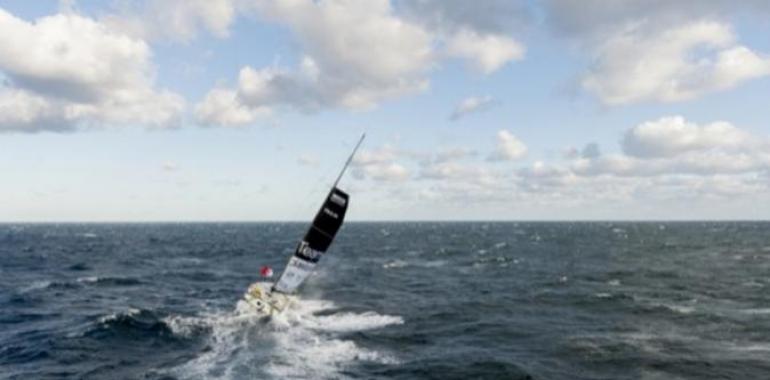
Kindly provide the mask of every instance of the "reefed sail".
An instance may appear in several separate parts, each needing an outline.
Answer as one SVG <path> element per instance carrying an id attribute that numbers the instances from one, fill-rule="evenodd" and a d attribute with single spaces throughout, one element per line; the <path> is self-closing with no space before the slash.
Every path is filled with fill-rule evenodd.
<path id="1" fill-rule="evenodd" d="M 317 213 L 311 226 L 298 246 L 283 272 L 271 290 L 283 293 L 293 293 L 305 280 L 312 272 L 320 258 L 327 250 L 331 244 L 337 232 L 343 223 L 349 200 L 348 194 L 338 188 L 337 185 L 365 136 L 362 135 L 321 207 Z"/>

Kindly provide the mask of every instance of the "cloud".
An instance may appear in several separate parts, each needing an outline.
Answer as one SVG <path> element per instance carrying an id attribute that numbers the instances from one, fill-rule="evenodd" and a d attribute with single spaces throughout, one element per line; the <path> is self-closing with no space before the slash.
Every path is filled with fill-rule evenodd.
<path id="1" fill-rule="evenodd" d="M 584 90 L 597 96 L 602 103 L 613 106 L 646 102 L 679 102 L 730 89 L 750 80 L 770 75 L 770 61 L 767 56 L 739 43 L 731 24 L 731 20 L 763 20 L 770 12 L 770 3 L 762 0 L 750 0 L 738 2 L 726 0 L 688 1 L 644 0 L 622 0 L 609 2 L 598 0 L 572 1 L 544 0 L 545 21 L 556 34 L 574 42 L 576 49 L 587 54 L 592 64 L 580 77 L 580 84 Z"/>
<path id="2" fill-rule="evenodd" d="M 573 216 L 584 218 L 617 216 L 617 207 L 623 207 L 627 215 L 657 217 L 688 210 L 704 210 L 701 202 L 743 202 L 753 199 L 766 199 L 770 189 L 770 136 L 757 135 L 726 122 L 713 122 L 700 125 L 688 121 L 680 116 L 666 116 L 630 127 L 624 133 L 647 148 L 654 145 L 653 154 L 632 155 L 621 140 L 621 152 L 602 153 L 597 143 L 590 143 L 555 162 L 540 160 L 516 166 L 491 164 L 472 149 L 464 147 L 410 151 L 387 145 L 363 153 L 353 167 L 357 179 L 372 179 L 367 191 L 397 198 L 416 212 L 420 208 L 461 211 L 467 216 L 479 210 L 479 215 L 506 215 L 507 211 L 523 209 L 532 211 L 527 215 L 540 215 L 544 211 L 572 212 Z M 498 131 L 498 145 L 490 156 L 499 159 L 521 158 L 526 147 L 508 131 Z M 387 167 L 396 161 L 405 173 L 414 168 L 415 175 L 382 175 Z M 660 214 L 664 210 L 670 214 Z"/>
<path id="3" fill-rule="evenodd" d="M 579 175 L 592 176 L 606 175 L 632 177 L 646 177 L 670 175 L 733 175 L 762 172 L 770 169 L 770 137 L 754 135 L 727 122 L 720 121 L 699 125 L 688 121 L 681 116 L 667 116 L 656 120 L 645 122 L 630 128 L 625 133 L 621 143 L 624 154 L 615 154 L 593 157 L 583 157 L 573 160 L 571 166 L 573 171 Z"/>
<path id="4" fill-rule="evenodd" d="M 770 58 L 765 57 L 738 43 L 729 25 L 713 21 L 696 21 L 659 31 L 644 23 L 631 26 L 612 36 L 597 46 L 593 65 L 583 77 L 581 83 L 584 89 L 595 94 L 606 104 L 617 105 L 648 101 L 675 102 L 696 98 L 708 93 L 732 88 L 747 80 L 770 75 Z"/>
<path id="5" fill-rule="evenodd" d="M 572 170 L 579 175 L 588 176 L 597 176 L 606 175 L 626 177 L 653 177 L 667 175 L 698 175 L 739 174 L 755 172 L 767 169 L 770 162 L 767 156 L 748 154 L 731 154 L 711 152 L 709 153 L 695 153 L 676 158 L 642 159 L 619 155 L 610 155 L 596 159 L 581 159 L 572 163 Z"/>
<path id="6" fill-rule="evenodd" d="M 35 131 L 39 129 L 43 129 L 55 131 L 66 131 L 72 127 L 68 124 L 60 122 L 62 111 L 44 98 L 26 91 L 4 88 L 0 87 L 0 132 L 6 131 Z"/>
<path id="7" fill-rule="evenodd" d="M 264 106 L 250 107 L 243 104 L 237 94 L 233 91 L 221 88 L 211 90 L 206 96 L 203 101 L 197 104 L 194 109 L 194 114 L 199 123 L 206 126 L 216 125 L 229 126 L 240 126 L 250 124 L 254 122 L 261 117 L 267 116 L 271 114 L 271 108 Z"/>
<path id="8" fill-rule="evenodd" d="M 695 20 L 714 19 L 745 15 L 762 15 L 770 13 L 770 3 L 763 0 L 747 0 L 738 2 L 730 0 L 685 1 L 651 0 L 617 0 L 609 3 L 603 0 L 564 1 L 560 0 L 543 0 L 547 22 L 558 34 L 587 40 L 594 39 L 643 20 L 661 30 Z"/>
<path id="9" fill-rule="evenodd" d="M 390 164 L 376 165 L 368 165 L 363 168 L 363 170 L 366 176 L 377 181 L 400 182 L 407 180 L 410 176 L 409 171 L 403 166 L 397 163 L 388 163 Z"/>
<path id="10" fill-rule="evenodd" d="M 353 160 L 353 165 L 365 166 L 368 165 L 388 163 L 398 158 L 399 151 L 390 145 L 385 145 L 375 149 L 363 149 L 357 153 Z"/>
<path id="11" fill-rule="evenodd" d="M 632 156 L 645 158 L 664 157 L 671 157 L 694 151 L 703 151 L 715 149 L 738 151 L 751 149 L 754 140 L 750 135 L 727 122 L 719 121 L 700 126 L 694 123 L 686 121 L 682 116 L 671 116 L 643 123 L 628 130 L 625 135 L 622 142 L 624 152 Z"/>
<path id="12" fill-rule="evenodd" d="M 384 100 L 426 89 L 427 81 L 423 76 L 433 63 L 430 35 L 420 27 L 395 17 L 389 2 L 385 0 L 364 3 L 344 0 L 331 0 L 322 2 L 285 0 L 272 1 L 256 1 L 252 4 L 262 18 L 287 27 L 296 37 L 306 53 L 297 68 L 270 67 L 258 69 L 248 66 L 241 69 L 236 90 L 237 103 L 251 108 L 264 109 L 275 107 L 287 107 L 306 112 L 332 107 L 355 109 L 369 108 Z M 209 119 L 226 125 L 234 120 L 225 117 Z M 206 104 L 212 100 L 207 97 L 199 108 L 214 108 Z"/>
<path id="13" fill-rule="evenodd" d="M 580 180 L 574 173 L 567 169 L 549 165 L 541 161 L 537 161 L 530 167 L 526 167 L 518 170 L 517 175 L 517 183 L 519 187 L 528 192 L 539 191 L 548 191 L 555 188 L 560 188 L 576 184 Z"/>
<path id="14" fill-rule="evenodd" d="M 488 34 L 481 34 L 472 30 L 463 29 L 452 35 L 446 42 L 446 50 L 448 55 L 468 60 L 475 69 L 485 74 L 490 74 L 496 71 L 510 61 L 519 60 L 524 57 L 525 50 L 524 46 L 517 41 L 509 37 L 500 35 Z"/>
<path id="15" fill-rule="evenodd" d="M 234 0 L 146 0 L 124 7 L 118 14 L 106 16 L 103 21 L 111 27 L 122 31 L 137 38 L 148 40 L 166 40 L 188 42 L 196 37 L 199 29 L 204 29 L 219 37 L 227 37 L 229 33 L 229 28 L 236 18 L 238 9 Z"/>
<path id="16" fill-rule="evenodd" d="M 525 52 L 524 45 L 511 36 L 512 31 L 528 24 L 532 16 L 525 1 L 489 0 L 482 4 L 459 0 L 419 0 L 402 3 L 406 17 L 433 32 L 437 41 L 443 44 L 445 55 L 466 60 L 471 67 L 485 74 L 489 74 L 499 69 L 509 62 L 522 59 Z"/>
<path id="17" fill-rule="evenodd" d="M 472 149 L 463 147 L 455 147 L 453 148 L 445 149 L 437 151 L 433 158 L 433 162 L 440 163 L 451 162 L 477 156 L 478 152 Z"/>
<path id="18" fill-rule="evenodd" d="M 476 30 L 480 32 L 498 34 L 509 33 L 530 23 L 533 16 L 531 9 L 526 1 L 514 0 L 487 0 L 482 3 L 469 2 L 465 0 L 418 0 L 405 2 L 399 4 L 403 9 L 406 17 L 421 23 L 434 30 L 449 31 L 454 31 L 465 28 Z"/>
<path id="19" fill-rule="evenodd" d="M 752 134 L 727 122 L 715 122 L 699 125 L 686 121 L 682 116 L 669 116 L 642 123 L 627 130 L 622 145 L 625 153 L 602 154 L 597 143 L 589 143 L 581 150 L 576 149 L 561 162 L 551 163 L 539 160 L 514 170 L 503 170 L 498 166 L 485 166 L 482 162 L 472 161 L 425 164 L 418 178 L 431 181 L 427 188 L 430 202 L 466 202 L 463 204 L 506 203 L 525 200 L 531 205 L 569 207 L 602 206 L 611 203 L 630 205 L 648 204 L 648 202 L 674 202 L 681 204 L 709 199 L 738 199 L 767 193 L 770 189 L 770 137 Z M 508 131 L 501 131 L 498 135 L 499 143 L 517 141 Z M 502 156 L 505 149 L 500 146 L 493 156 Z"/>
<path id="20" fill-rule="evenodd" d="M 495 99 L 490 96 L 476 97 L 474 96 L 463 99 L 455 108 L 450 116 L 450 120 L 456 121 L 469 114 L 484 111 L 490 109 L 498 103 Z"/>
<path id="21" fill-rule="evenodd" d="M 498 142 L 497 149 L 494 153 L 490 155 L 488 159 L 492 161 L 515 160 L 521 158 L 527 154 L 527 146 L 523 143 L 511 133 L 506 130 L 500 130 L 497 135 Z"/>
<path id="22" fill-rule="evenodd" d="M 402 182 L 410 179 L 410 173 L 408 169 L 401 164 L 396 162 L 405 153 L 396 149 L 389 145 L 386 145 L 379 148 L 371 150 L 361 150 L 354 158 L 352 165 L 354 177 L 360 180 L 370 178 L 376 181 L 385 182 Z"/>
<path id="23" fill-rule="evenodd" d="M 302 112 L 315 112 L 330 108 L 357 110 L 371 109 L 384 101 L 424 91 L 429 87 L 428 73 L 444 58 L 457 57 L 467 60 L 477 69 L 486 74 L 492 73 L 507 63 L 523 57 L 524 46 L 497 28 L 480 28 L 482 22 L 457 20 L 458 12 L 449 12 L 453 17 L 435 16 L 444 12 L 436 9 L 446 9 L 442 2 L 425 2 L 415 9 L 409 5 L 394 7 L 389 0 L 377 0 L 366 2 L 343 0 L 314 1 L 310 0 L 256 0 L 242 3 L 240 9 L 254 13 L 262 20 L 285 27 L 294 36 L 303 51 L 297 66 L 241 67 L 235 88 L 225 89 L 236 96 L 226 103 L 231 106 L 213 105 L 217 97 L 207 97 L 196 107 L 201 109 L 242 108 L 266 110 L 286 108 Z M 198 119 L 203 123 L 228 125 L 247 123 L 254 120 L 248 117 L 236 118 L 227 117 L 227 112 L 211 112 L 211 117 Z"/>
<path id="24" fill-rule="evenodd" d="M 472 164 L 461 164 L 453 162 L 440 162 L 427 165 L 421 170 L 420 179 L 448 180 L 446 179 L 466 179 L 464 180 L 480 179 L 487 175 L 487 171 L 480 167 Z"/>
<path id="25" fill-rule="evenodd" d="M 64 131 L 87 127 L 136 124 L 152 127 L 176 126 L 185 101 L 178 95 L 168 91 L 154 89 L 150 49 L 144 42 L 119 33 L 94 20 L 74 14 L 60 14 L 39 19 L 33 23 L 26 22 L 0 9 L 0 55 L 0 71 L 7 79 L 0 87 L 0 131 L 14 131 L 35 132 L 43 130 Z"/>

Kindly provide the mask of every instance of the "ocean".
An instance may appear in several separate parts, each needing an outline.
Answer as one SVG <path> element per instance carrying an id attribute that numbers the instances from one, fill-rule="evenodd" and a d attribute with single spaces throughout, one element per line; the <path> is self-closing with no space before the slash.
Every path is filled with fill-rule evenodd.
<path id="1" fill-rule="evenodd" d="M 299 301 L 281 317 L 259 320 L 238 303 L 249 283 L 258 280 L 259 267 L 270 264 L 279 274 L 308 224 L 304 223 L 78 224 L 0 224 L 0 379 L 769 379 L 770 367 L 770 222 L 492 222 L 348 223 L 299 294 Z"/>

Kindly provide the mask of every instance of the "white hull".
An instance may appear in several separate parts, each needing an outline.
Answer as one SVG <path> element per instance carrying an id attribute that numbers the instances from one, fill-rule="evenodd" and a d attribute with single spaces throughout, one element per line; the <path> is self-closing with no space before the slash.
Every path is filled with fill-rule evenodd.
<path id="1" fill-rule="evenodd" d="M 244 295 L 244 299 L 253 309 L 256 313 L 268 316 L 276 315 L 281 313 L 289 307 L 294 301 L 294 297 L 286 294 L 271 291 L 272 282 L 257 282 L 250 285 L 247 291 Z"/>

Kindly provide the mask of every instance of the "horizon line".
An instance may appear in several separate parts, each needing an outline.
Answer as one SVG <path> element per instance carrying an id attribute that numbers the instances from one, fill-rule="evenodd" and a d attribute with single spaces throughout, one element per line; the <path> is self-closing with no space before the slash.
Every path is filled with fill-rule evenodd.
<path id="1" fill-rule="evenodd" d="M 349 220 L 344 223 L 474 223 L 561 223 L 566 222 L 589 223 L 600 223 L 604 222 L 617 223 L 677 223 L 700 222 L 770 222 L 770 218 L 766 219 L 749 219 L 726 218 L 722 219 L 419 219 L 411 220 L 407 219 L 357 220 Z M 40 220 L 32 221 L 0 221 L 0 225 L 21 224 L 238 224 L 295 223 L 310 223 L 310 220 L 144 220 L 78 220 L 44 221 Z"/>

